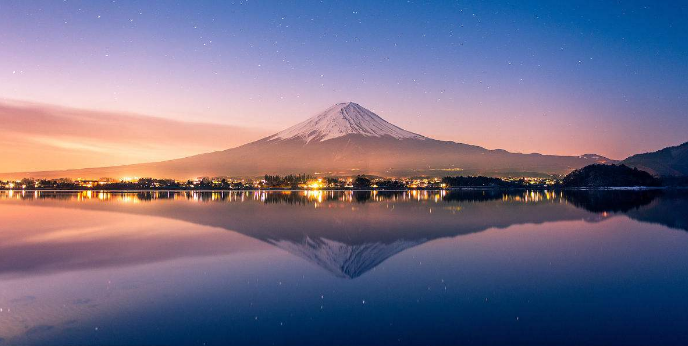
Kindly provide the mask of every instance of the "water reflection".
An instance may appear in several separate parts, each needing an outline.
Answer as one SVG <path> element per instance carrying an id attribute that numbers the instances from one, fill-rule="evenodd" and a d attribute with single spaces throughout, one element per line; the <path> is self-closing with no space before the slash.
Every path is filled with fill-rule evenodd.
<path id="1" fill-rule="evenodd" d="M 588 192 L 463 190 L 455 191 L 363 192 L 340 191 L 144 192 L 127 193 L 3 192 L 0 200 L 0 344 L 203 344 L 298 345 L 459 344 L 587 344 L 592 334 L 600 344 L 660 344 L 688 342 L 686 323 L 688 307 L 682 298 L 688 275 L 688 234 L 668 229 L 687 230 L 688 195 L 680 191 L 610 191 Z"/>
<path id="2" fill-rule="evenodd" d="M 285 250 L 314 264 L 341 278 L 357 278 L 396 254 L 435 239 L 456 236 L 520 224 L 536 224 L 569 220 L 602 221 L 613 216 L 624 215 L 639 221 L 657 223 L 673 228 L 688 230 L 685 214 L 676 210 L 686 210 L 687 196 L 685 192 L 645 191 L 536 191 L 458 190 L 454 191 L 355 191 L 298 191 L 192 192 L 150 191 L 131 193 L 107 192 L 33 192 L 0 194 L 0 202 L 7 204 L 18 203 L 25 205 L 112 212 L 157 217 L 224 229 L 239 233 Z M 102 261 L 75 250 L 85 239 L 64 244 L 64 252 L 59 254 L 53 241 L 41 245 L 51 247 L 53 256 L 46 256 L 34 242 L 4 247 L 2 254 L 20 259 L 21 266 L 8 262 L 0 262 L 0 272 L 58 269 L 66 270 L 78 267 L 111 265 L 162 258 L 223 252 L 218 242 L 206 238 L 184 239 L 177 243 L 154 247 L 161 252 L 147 251 L 150 244 L 121 236 L 136 227 L 117 225 L 118 238 L 114 247 L 110 238 L 94 239 L 87 249 L 101 248 Z M 122 258 L 114 253 L 121 253 L 122 248 L 141 250 L 147 256 Z"/>
<path id="3" fill-rule="evenodd" d="M 596 213 L 611 212 L 620 212 L 624 213 L 648 205 L 659 197 L 664 195 L 664 192 L 660 190 L 647 190 L 635 191 L 621 190 L 615 191 L 567 191 L 565 197 L 567 200 L 577 206 Z"/>

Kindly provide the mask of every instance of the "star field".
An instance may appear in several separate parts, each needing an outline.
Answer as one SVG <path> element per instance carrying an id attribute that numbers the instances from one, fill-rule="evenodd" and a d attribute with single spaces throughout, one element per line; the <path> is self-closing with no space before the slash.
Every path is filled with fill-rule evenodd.
<path id="1" fill-rule="evenodd" d="M 337 102 L 354 101 L 365 106 L 399 126 L 431 137 L 517 151 L 568 154 L 595 152 L 616 158 L 685 141 L 688 80 L 688 25 L 686 5 L 680 1 L 659 3 L 635 1 L 612 3 L 522 1 L 511 3 L 492 1 L 423 2 L 361 1 L 346 2 L 198 1 L 193 2 L 65 1 L 0 2 L 0 98 L 85 108 L 138 113 L 175 119 L 282 130 Z"/>

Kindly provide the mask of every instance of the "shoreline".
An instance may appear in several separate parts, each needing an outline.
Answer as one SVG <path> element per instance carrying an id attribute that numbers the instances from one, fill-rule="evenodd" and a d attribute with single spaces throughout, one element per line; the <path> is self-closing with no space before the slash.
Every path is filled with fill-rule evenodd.
<path id="1" fill-rule="evenodd" d="M 463 187 L 441 188 L 421 188 L 399 189 L 378 189 L 374 188 L 364 189 L 343 189 L 339 188 L 303 189 L 276 188 L 268 189 L 14 189 L 0 188 L 0 192 L 97 192 L 117 192 L 126 193 L 149 192 L 315 192 L 319 191 L 328 192 L 395 192 L 418 191 L 481 191 L 490 190 L 513 191 L 529 191 L 533 190 L 538 191 L 638 191 L 661 190 L 686 190 L 688 187 L 674 186 L 664 186 L 660 187 Z"/>

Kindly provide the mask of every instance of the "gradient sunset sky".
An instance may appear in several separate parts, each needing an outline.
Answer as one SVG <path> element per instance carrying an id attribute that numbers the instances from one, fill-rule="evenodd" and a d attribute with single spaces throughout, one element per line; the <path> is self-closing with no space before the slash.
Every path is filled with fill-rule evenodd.
<path id="1" fill-rule="evenodd" d="M 435 138 L 515 151 L 573 155 L 595 153 L 618 158 L 688 141 L 688 3 L 684 1 L 351 1 L 342 2 L 318 1 L 0 1 L 0 96 L 1 102 L 48 108 L 48 113 L 73 108 L 82 112 L 161 117 L 183 129 L 187 122 L 220 124 L 236 131 L 209 134 L 207 138 L 227 136 L 248 140 L 288 127 L 338 102 L 355 101 L 402 128 Z M 22 155 L 12 156 L 0 149 L 0 161 L 8 162 L 0 170 L 67 168 L 37 164 L 42 149 L 64 139 L 65 133 L 49 128 L 37 135 L 46 140 L 32 143 L 33 162 L 22 161 Z M 131 138 L 110 133 L 106 139 L 108 148 L 125 158 L 132 145 Z M 175 143 L 164 143 L 173 147 L 167 154 L 144 154 L 114 164 L 173 158 Z M 20 141 L 27 129 L 41 121 L 40 117 L 4 129 Z M 183 151 L 184 155 L 241 144 L 207 140 L 210 144 Z M 71 134 L 65 150 L 77 152 L 100 145 L 79 146 L 82 137 Z M 4 123 L 22 122 L 22 113 L 4 113 Z M 68 163 L 75 168 L 99 164 L 75 159 Z M 179 140 L 179 148 L 194 139 Z M 98 135 L 89 135 L 89 141 L 99 141 Z"/>

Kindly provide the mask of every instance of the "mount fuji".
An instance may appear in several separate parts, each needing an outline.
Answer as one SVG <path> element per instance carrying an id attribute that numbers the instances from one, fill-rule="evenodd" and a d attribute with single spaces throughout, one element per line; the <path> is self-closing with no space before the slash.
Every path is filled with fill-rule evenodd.
<path id="1" fill-rule="evenodd" d="M 298 140 L 308 142 L 320 142 L 350 135 L 360 135 L 366 137 L 389 137 L 400 140 L 409 139 L 425 140 L 426 138 L 420 135 L 407 131 L 387 122 L 376 114 L 355 103 L 338 103 L 320 114 L 267 138 L 268 141 L 281 140 Z"/>
<path id="2" fill-rule="evenodd" d="M 42 178 L 74 177 L 89 178 L 111 177 L 116 178 L 129 176 L 186 179 L 204 176 L 256 177 L 264 174 L 317 173 L 325 175 L 344 176 L 367 174 L 398 177 L 420 175 L 436 176 L 477 174 L 490 175 L 564 174 L 593 163 L 603 163 L 613 161 L 597 155 L 565 156 L 511 153 L 504 150 L 490 150 L 477 146 L 433 139 L 405 130 L 390 123 L 355 102 L 337 104 L 299 124 L 267 137 L 235 148 L 178 159 L 160 162 L 121 166 L 60 171 L 0 174 L 0 177 L 11 178 L 29 177 Z"/>

